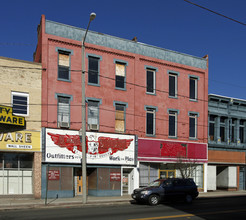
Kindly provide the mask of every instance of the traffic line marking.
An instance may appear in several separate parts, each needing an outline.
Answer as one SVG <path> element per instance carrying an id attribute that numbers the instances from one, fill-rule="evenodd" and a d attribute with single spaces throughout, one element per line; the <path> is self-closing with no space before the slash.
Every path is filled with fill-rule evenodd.
<path id="1" fill-rule="evenodd" d="M 189 217 L 200 216 L 208 215 L 219 214 L 227 213 L 242 212 L 246 212 L 246 209 L 239 209 L 237 210 L 230 210 L 220 211 L 208 212 L 192 214 L 187 214 L 177 215 L 167 216 L 151 217 L 145 218 L 129 219 L 127 220 L 155 220 L 162 219 L 179 218 Z"/>

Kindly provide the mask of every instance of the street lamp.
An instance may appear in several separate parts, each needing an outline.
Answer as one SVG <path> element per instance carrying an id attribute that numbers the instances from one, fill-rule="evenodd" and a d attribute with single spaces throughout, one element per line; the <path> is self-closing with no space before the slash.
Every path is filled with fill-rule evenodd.
<path id="1" fill-rule="evenodd" d="M 95 13 L 91 13 L 90 15 L 90 19 L 85 33 L 82 39 L 82 123 L 81 130 L 82 140 L 81 138 L 82 144 L 82 160 L 81 164 L 82 168 L 82 190 L 83 204 L 86 204 L 87 196 L 87 183 L 86 160 L 86 111 L 85 92 L 85 45 L 84 45 L 86 38 L 87 34 L 91 21 L 95 19 L 96 15 Z"/>

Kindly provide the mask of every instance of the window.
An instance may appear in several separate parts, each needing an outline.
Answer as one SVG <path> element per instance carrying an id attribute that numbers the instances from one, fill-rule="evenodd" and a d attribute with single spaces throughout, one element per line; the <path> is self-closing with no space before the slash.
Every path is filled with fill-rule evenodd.
<path id="1" fill-rule="evenodd" d="M 100 58 L 91 56 L 88 56 L 88 82 L 89 84 L 93 84 L 98 85 L 99 83 L 99 62 Z"/>
<path id="2" fill-rule="evenodd" d="M 170 110 L 169 113 L 169 137 L 177 137 L 177 111 L 174 111 Z"/>
<path id="3" fill-rule="evenodd" d="M 115 104 L 115 131 L 117 132 L 124 133 L 125 131 L 125 111 L 126 105 L 124 104 Z"/>
<path id="4" fill-rule="evenodd" d="M 198 114 L 196 113 L 189 113 L 189 138 L 195 139 L 196 137 L 197 139 L 197 120 Z"/>
<path id="5" fill-rule="evenodd" d="M 189 96 L 191 100 L 197 100 L 197 82 L 198 82 L 197 78 L 190 77 L 189 82 Z"/>
<path id="6" fill-rule="evenodd" d="M 146 79 L 146 92 L 151 94 L 155 94 L 155 70 L 147 69 L 146 70 L 146 76 L 147 74 Z"/>
<path id="7" fill-rule="evenodd" d="M 92 100 L 88 100 L 88 129 L 93 130 L 99 130 L 99 106 L 100 102 L 98 101 Z"/>
<path id="8" fill-rule="evenodd" d="M 177 75 L 172 73 L 169 73 L 169 97 L 173 97 L 176 98 L 177 96 Z"/>
<path id="9" fill-rule="evenodd" d="M 151 108 L 146 108 L 146 134 L 149 135 L 155 135 L 155 109 Z"/>
<path id="10" fill-rule="evenodd" d="M 115 65 L 116 63 L 115 69 L 116 73 L 115 71 L 115 87 L 118 89 L 124 89 L 122 90 L 126 89 L 125 84 L 126 68 L 126 64 L 124 63 L 116 62 Z"/>
<path id="11" fill-rule="evenodd" d="M 63 51 L 59 50 L 58 53 L 58 78 L 59 80 L 63 80 L 67 81 L 70 80 L 70 53 L 66 51 Z"/>
<path id="12" fill-rule="evenodd" d="M 244 143 L 245 142 L 244 139 L 245 135 L 244 134 L 245 128 L 244 130 L 245 125 L 245 121 L 244 120 L 240 120 L 239 127 L 239 135 L 240 143 Z"/>
<path id="13" fill-rule="evenodd" d="M 226 118 L 224 117 L 220 117 L 220 138 L 221 142 L 225 142 L 226 140 L 226 132 L 225 134 L 226 130 L 226 123 L 225 125 Z"/>
<path id="14" fill-rule="evenodd" d="M 28 116 L 29 114 L 29 94 L 25 93 L 16 92 L 12 92 L 12 100 L 13 114 L 17 115 Z"/>
<path id="15" fill-rule="evenodd" d="M 58 97 L 58 127 L 69 127 L 70 121 L 70 99 L 69 97 L 59 96 Z"/>
<path id="16" fill-rule="evenodd" d="M 1 152 L 0 155 L 0 171 L 1 169 L 0 178 L 0 195 L 8 195 L 33 194 L 33 154 L 29 153 L 5 153 Z"/>
<path id="17" fill-rule="evenodd" d="M 236 142 L 235 138 L 235 134 L 236 120 L 237 119 L 233 118 L 228 122 L 230 122 L 229 125 L 230 127 L 229 132 L 230 140 L 233 144 L 234 143 Z"/>
<path id="18" fill-rule="evenodd" d="M 209 139 L 210 141 L 214 141 L 215 139 L 215 122 L 216 116 L 214 115 L 210 115 L 209 118 Z"/>

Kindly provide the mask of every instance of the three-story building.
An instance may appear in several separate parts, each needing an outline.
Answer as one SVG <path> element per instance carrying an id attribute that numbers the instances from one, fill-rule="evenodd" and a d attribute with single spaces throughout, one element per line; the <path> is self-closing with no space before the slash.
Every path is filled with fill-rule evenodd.
<path id="1" fill-rule="evenodd" d="M 140 185 L 144 185 L 155 178 L 179 175 L 178 168 L 173 165 L 181 161 L 185 164 L 192 164 L 197 166 L 193 175 L 202 189 L 206 189 L 207 137 L 207 124 L 208 62 L 207 57 L 200 58 L 136 42 L 136 40 L 128 40 L 95 32 L 89 31 L 85 43 L 85 55 L 86 83 L 85 88 L 87 116 L 86 122 L 87 132 L 87 152 L 88 194 L 101 196 L 106 195 L 121 195 L 125 193 L 131 193 L 133 189 Z M 42 195 L 55 196 L 72 196 L 81 194 L 81 146 L 79 136 L 79 131 L 81 127 L 81 105 L 82 95 L 81 79 L 82 61 L 81 42 L 86 30 L 47 20 L 43 14 L 38 30 L 38 42 L 34 57 L 34 61 L 42 63 L 42 114 L 43 144 L 44 154 L 42 168 Z"/>

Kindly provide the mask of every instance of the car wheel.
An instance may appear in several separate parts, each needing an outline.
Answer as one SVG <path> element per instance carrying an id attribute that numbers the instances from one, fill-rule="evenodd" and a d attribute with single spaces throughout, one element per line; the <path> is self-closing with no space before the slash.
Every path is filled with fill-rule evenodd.
<path id="1" fill-rule="evenodd" d="M 149 204 L 153 206 L 158 205 L 160 200 L 160 197 L 157 195 L 150 195 L 149 200 Z"/>
<path id="2" fill-rule="evenodd" d="M 192 203 L 193 198 L 192 197 L 191 195 L 187 194 L 185 197 L 186 204 L 187 203 Z"/>

